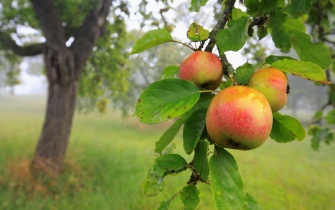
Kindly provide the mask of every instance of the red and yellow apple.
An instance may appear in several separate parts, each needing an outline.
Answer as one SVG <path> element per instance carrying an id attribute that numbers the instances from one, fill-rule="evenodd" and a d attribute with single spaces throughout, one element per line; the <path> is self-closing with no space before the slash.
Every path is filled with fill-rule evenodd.
<path id="1" fill-rule="evenodd" d="M 218 145 L 225 148 L 244 150 L 248 150 L 256 148 L 262 145 L 268 137 L 272 129 L 273 119 L 271 108 L 267 100 L 263 94 L 256 90 L 245 86 L 231 86 L 220 91 L 212 100 L 208 108 L 206 116 L 206 126 L 208 134 L 213 141 Z"/>
<path id="2" fill-rule="evenodd" d="M 203 51 L 195 51 L 183 60 L 180 66 L 178 74 L 179 78 L 187 80 L 192 81 L 201 89 L 214 90 L 218 88 L 222 81 L 222 65 L 221 61 L 218 56 L 209 52 Z"/>
<path id="3" fill-rule="evenodd" d="M 262 93 L 267 99 L 270 105 L 273 112 L 279 111 L 281 109 L 286 105 L 288 98 L 288 90 L 287 92 L 288 84 L 288 79 L 285 73 L 284 73 L 278 69 L 274 68 L 265 68 L 258 70 L 253 73 L 248 84 L 249 87 L 256 89 Z"/>

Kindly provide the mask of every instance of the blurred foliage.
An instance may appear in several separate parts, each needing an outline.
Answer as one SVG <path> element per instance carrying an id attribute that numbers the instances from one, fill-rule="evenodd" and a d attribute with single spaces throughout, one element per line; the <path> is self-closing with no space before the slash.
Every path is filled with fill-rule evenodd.
<path id="1" fill-rule="evenodd" d="M 20 66 L 19 65 L 22 59 L 22 58 L 15 55 L 11 53 L 1 50 L 0 53 L 0 88 L 2 88 L 2 86 L 7 87 L 9 87 L 11 94 L 14 94 L 14 86 L 20 84 L 19 76 L 21 72 Z"/>
<path id="2" fill-rule="evenodd" d="M 334 2 L 327 0 L 313 0 L 312 4 L 305 23 L 310 27 L 310 33 L 313 37 L 313 41 L 316 42 L 320 41 L 325 43 L 330 50 L 332 59 L 332 63 L 328 69 L 326 70 L 326 74 L 328 78 L 333 84 L 327 86 L 328 90 L 328 99 L 326 103 L 322 105 L 319 109 L 315 114 L 319 118 L 314 118 L 311 123 L 309 129 L 309 133 L 312 137 L 311 141 L 313 149 L 317 150 L 320 146 L 321 143 L 329 144 L 330 142 L 334 141 L 334 134 L 333 127 L 335 120 L 334 110 L 335 108 L 335 102 L 334 98 L 335 92 L 334 84 L 335 80 L 334 78 L 335 68 L 335 7 Z"/>

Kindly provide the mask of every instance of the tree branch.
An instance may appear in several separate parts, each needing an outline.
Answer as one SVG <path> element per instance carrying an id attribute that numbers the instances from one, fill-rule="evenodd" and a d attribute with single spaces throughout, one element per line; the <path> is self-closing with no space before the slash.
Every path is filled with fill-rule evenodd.
<path id="1" fill-rule="evenodd" d="M 10 36 L 10 35 L 4 33 L 0 33 L 0 42 L 6 49 L 10 50 L 14 53 L 20 56 L 34 56 L 40 54 L 42 54 L 45 43 L 38 43 L 32 44 L 25 46 L 19 46 Z"/>
<path id="2" fill-rule="evenodd" d="M 335 45 L 335 41 L 330 40 L 326 38 L 324 38 L 324 42 L 327 42 L 331 44 Z"/>
<path id="3" fill-rule="evenodd" d="M 209 40 L 210 40 L 207 46 L 206 47 L 205 51 L 210 52 L 212 51 L 215 45 L 215 39 L 217 31 L 224 28 L 228 20 L 231 19 L 232 10 L 234 7 L 235 1 L 237 0 L 227 0 L 225 3 L 225 8 L 223 13 L 221 17 L 218 22 L 210 33 Z"/>
<path id="4" fill-rule="evenodd" d="M 266 16 L 260 16 L 262 17 L 257 17 L 253 19 L 253 20 L 250 24 L 248 28 L 248 34 L 251 38 L 253 35 L 253 27 L 256 26 L 260 26 L 264 25 L 264 23 L 270 18 Z"/>
<path id="5" fill-rule="evenodd" d="M 65 38 L 64 29 L 62 26 L 62 24 L 56 8 L 54 4 L 53 0 L 30 0 L 37 16 L 41 24 L 42 31 L 44 32 L 44 37 L 45 35 L 47 45 L 52 48 L 56 50 L 60 47 L 65 46 Z"/>
<path id="6" fill-rule="evenodd" d="M 103 33 L 104 28 L 106 23 L 106 19 L 109 12 L 112 0 L 101 0 L 97 2 L 96 7 L 92 9 L 85 19 L 83 23 L 79 28 L 75 36 L 75 40 L 71 46 L 71 50 L 74 54 L 75 58 L 76 71 L 77 69 L 76 75 L 78 78 L 81 73 L 86 62 L 92 51 L 92 49 L 95 45 L 98 39 Z"/>

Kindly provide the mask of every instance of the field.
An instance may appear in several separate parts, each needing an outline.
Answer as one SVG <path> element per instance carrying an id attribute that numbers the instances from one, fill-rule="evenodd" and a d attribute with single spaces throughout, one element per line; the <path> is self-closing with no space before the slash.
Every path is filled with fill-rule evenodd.
<path id="1" fill-rule="evenodd" d="M 21 210 L 50 210 L 106 210 L 141 210 L 157 209 L 160 202 L 168 198 L 178 191 L 188 180 L 189 176 L 188 172 L 183 172 L 182 176 L 170 176 L 165 181 L 165 189 L 158 197 L 147 197 L 143 195 L 141 185 L 154 158 L 154 144 L 168 125 L 150 126 L 139 125 L 134 117 L 123 119 L 118 113 L 109 113 L 104 115 L 94 114 L 76 114 L 72 132 L 63 175 L 57 179 L 34 179 L 30 176 L 28 168 L 42 124 L 44 115 L 44 102 L 41 97 L 7 96 L 0 96 L 0 209 Z M 284 144 L 278 144 L 269 139 L 261 148 L 251 151 L 230 151 L 235 157 L 244 182 L 246 192 L 251 193 L 266 210 L 330 210 L 335 209 L 335 143 L 330 146 L 322 145 L 319 151 L 315 152 L 311 149 L 309 140 Z M 200 198 L 199 210 L 214 209 L 213 201 L 209 186 L 202 183 Z M 178 197 L 173 201 L 171 209 L 183 209 Z M 182 152 L 181 135 L 176 140 L 177 152 Z M 192 158 L 182 153 L 186 159 Z"/>

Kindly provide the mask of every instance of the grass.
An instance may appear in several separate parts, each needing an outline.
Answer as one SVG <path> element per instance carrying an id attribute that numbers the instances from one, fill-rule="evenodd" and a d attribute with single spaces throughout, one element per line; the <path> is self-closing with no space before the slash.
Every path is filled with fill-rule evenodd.
<path id="1" fill-rule="evenodd" d="M 40 97 L 21 97 L 0 97 L 0 209 L 10 210 L 33 209 L 68 210 L 81 209 L 85 210 L 98 209 L 135 209 L 157 209 L 160 202 L 170 197 L 182 187 L 188 180 L 189 174 L 184 172 L 179 176 L 171 176 L 165 179 L 165 190 L 156 197 L 145 197 L 140 186 L 154 158 L 153 154 L 154 144 L 168 125 L 152 126 L 146 126 L 138 124 L 135 118 L 122 119 L 117 113 L 111 113 L 102 116 L 97 114 L 77 114 L 75 118 L 65 165 L 65 171 L 59 179 L 36 179 L 30 176 L 28 168 L 43 121 L 44 104 Z M 261 148 L 251 151 L 230 151 L 236 158 L 246 191 L 254 196 L 264 209 L 310 210 L 319 209 L 327 210 L 335 209 L 335 184 L 335 163 L 335 145 L 327 146 L 322 146 L 318 152 L 313 151 L 308 140 L 283 144 L 276 143 L 269 139 Z M 201 200 L 197 209 L 214 209 L 213 201 L 209 186 L 202 184 L 200 196 Z M 175 141 L 177 145 L 176 151 L 189 159 L 182 151 L 181 134 Z M 175 198 L 170 209 L 182 209 L 180 201 Z"/>

